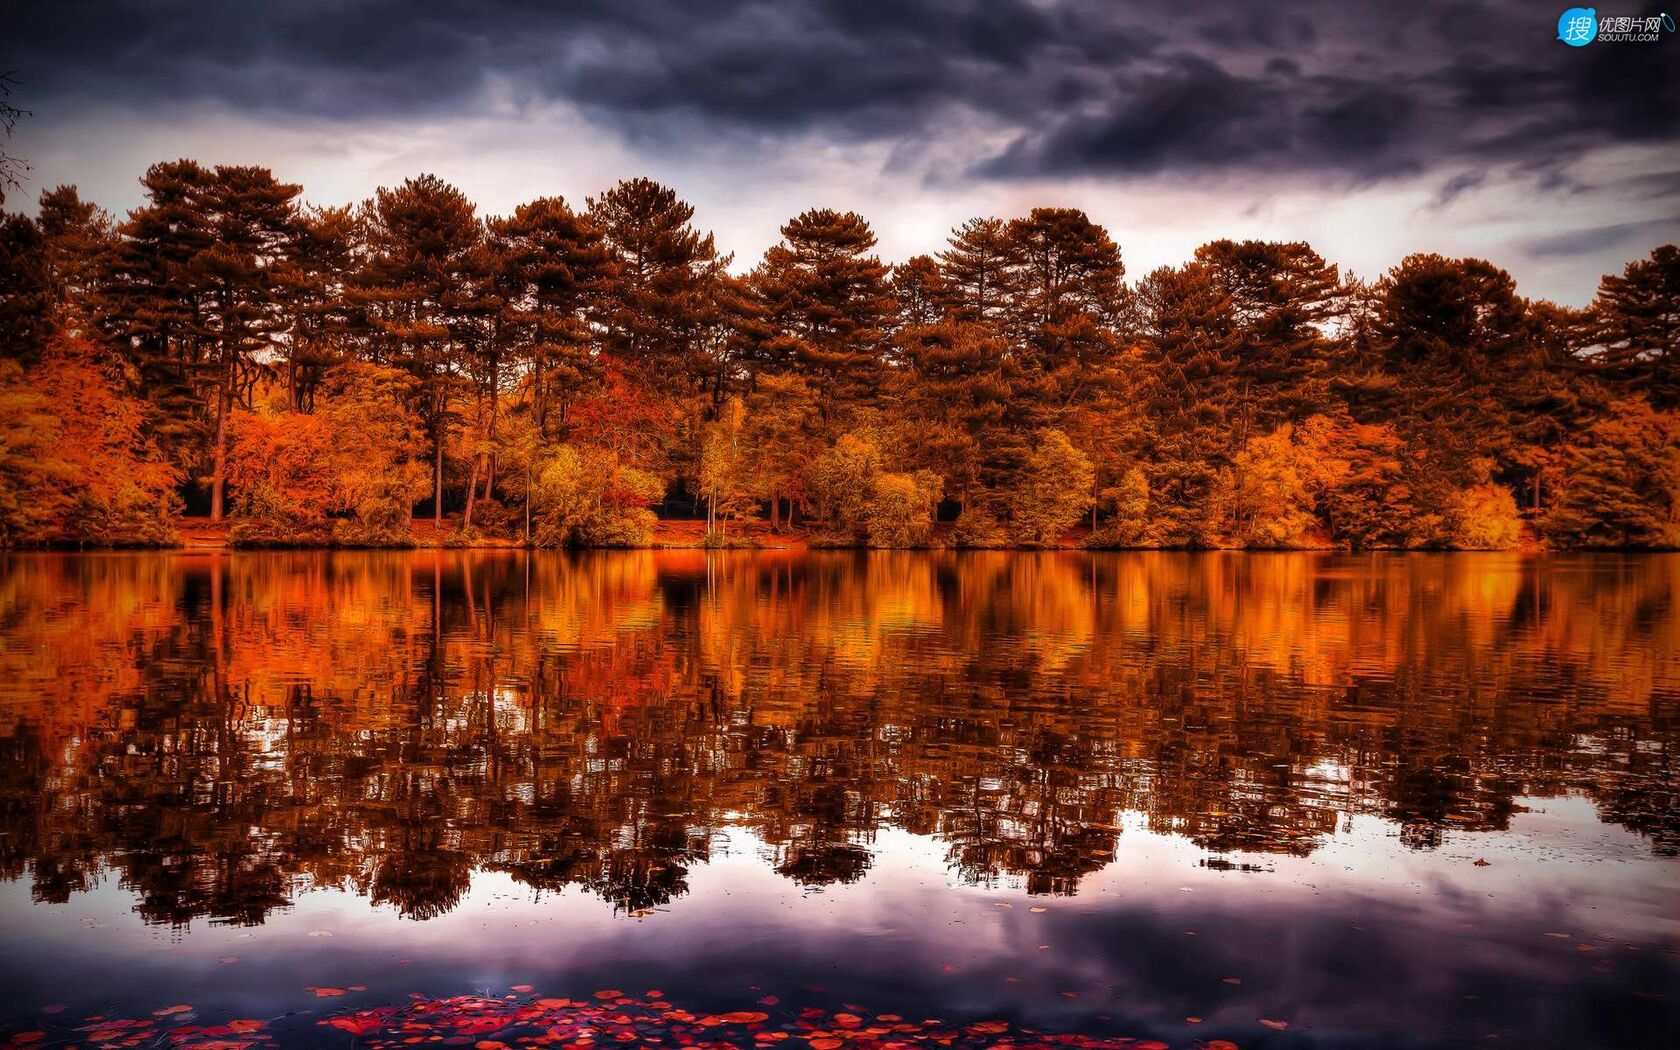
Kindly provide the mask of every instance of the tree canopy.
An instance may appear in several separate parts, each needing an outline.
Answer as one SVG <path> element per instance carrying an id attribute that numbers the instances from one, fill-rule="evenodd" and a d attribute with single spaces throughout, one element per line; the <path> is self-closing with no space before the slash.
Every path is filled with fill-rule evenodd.
<path id="1" fill-rule="evenodd" d="M 890 266 L 865 216 L 818 206 L 790 219 L 756 266 L 735 266 L 674 188 L 637 177 L 575 204 L 551 195 L 487 216 L 456 186 L 422 174 L 350 207 L 316 207 L 266 169 L 178 160 L 152 165 L 141 180 L 145 201 L 117 219 L 66 185 L 42 193 L 36 216 L 0 215 L 0 543 L 170 543 L 181 514 L 227 519 L 241 542 L 412 543 L 416 514 L 464 542 L 486 534 L 539 544 L 645 544 L 662 516 L 701 519 L 712 542 L 739 542 L 747 525 L 838 544 L 1320 547 L 1674 546 L 1680 543 L 1680 249 L 1668 244 L 1603 280 L 1591 305 L 1578 311 L 1522 297 L 1510 275 L 1490 261 L 1414 254 L 1367 283 L 1300 242 L 1214 240 L 1184 262 L 1128 280 L 1120 243 L 1082 211 L 1058 206 L 964 222 L 928 252 Z"/>

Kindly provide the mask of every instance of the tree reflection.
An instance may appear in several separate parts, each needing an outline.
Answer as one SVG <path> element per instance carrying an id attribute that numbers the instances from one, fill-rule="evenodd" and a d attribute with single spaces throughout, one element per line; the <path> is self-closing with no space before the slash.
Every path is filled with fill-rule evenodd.
<path id="1" fill-rule="evenodd" d="M 11 558 L 0 575 L 0 876 L 30 879 L 37 901 L 59 902 L 114 877 L 149 923 L 258 922 L 311 886 L 343 886 L 418 920 L 455 908 L 477 870 L 499 870 L 540 891 L 580 886 L 626 913 L 676 900 L 722 829 L 751 828 L 778 873 L 808 887 L 866 879 L 882 827 L 938 837 L 962 880 L 1021 882 L 1033 893 L 1070 894 L 1121 850 L 1128 819 L 1215 852 L 1308 855 L 1357 814 L 1389 821 L 1412 848 L 1435 848 L 1449 834 L 1506 828 L 1523 796 L 1580 791 L 1662 853 L 1680 851 L 1680 625 L 1670 614 L 1680 587 L 1680 557 L 1574 558 L 869 553 L 734 555 L 645 551 L 581 556 L 451 553 Z"/>

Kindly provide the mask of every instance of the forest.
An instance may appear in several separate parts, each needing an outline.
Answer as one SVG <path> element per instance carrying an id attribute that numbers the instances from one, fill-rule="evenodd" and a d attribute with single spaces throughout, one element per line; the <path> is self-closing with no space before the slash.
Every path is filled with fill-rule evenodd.
<path id="1" fill-rule="evenodd" d="M 186 520 L 216 523 L 237 546 L 409 546 L 424 532 L 444 545 L 649 546 L 670 520 L 703 521 L 703 544 L 734 547 L 786 536 L 816 546 L 1346 549 L 1669 548 L 1680 546 L 1680 248 L 1668 244 L 1604 279 L 1584 310 L 1523 298 L 1509 274 L 1486 260 L 1412 254 L 1372 282 L 1352 277 L 1304 243 L 1215 240 L 1183 263 L 1129 279 L 1115 238 L 1080 210 L 1056 207 L 962 223 L 935 252 L 886 265 L 862 215 L 816 207 L 787 221 L 776 244 L 750 270 L 720 251 L 675 190 L 638 177 L 577 203 L 545 196 L 493 217 L 444 180 L 422 174 L 351 207 L 314 207 L 268 169 L 175 160 L 146 171 L 143 202 L 120 220 L 66 185 L 42 192 L 35 215 L 0 215 L 0 546 L 173 546 Z"/>

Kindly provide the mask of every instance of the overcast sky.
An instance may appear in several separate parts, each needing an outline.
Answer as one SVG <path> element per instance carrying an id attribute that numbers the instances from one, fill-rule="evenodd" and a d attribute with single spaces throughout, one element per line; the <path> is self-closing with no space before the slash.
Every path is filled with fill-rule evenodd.
<path id="1" fill-rule="evenodd" d="M 950 227 L 972 215 L 1014 216 L 1037 204 L 1081 206 L 1113 232 L 1134 279 L 1216 237 L 1304 239 L 1352 272 L 1373 277 L 1412 250 L 1487 257 L 1513 272 L 1523 293 L 1582 305 L 1602 274 L 1680 237 L 1680 38 L 1570 47 L 1556 40 L 1559 0 L 1268 3 L 1098 0 L 768 0 L 581 0 L 7 0 L 0 4 L 0 70 L 16 70 L 15 102 L 31 111 L 10 147 L 33 166 L 21 200 L 63 182 L 119 212 L 139 201 L 138 177 L 151 162 L 185 156 L 207 163 L 264 163 L 319 203 L 346 203 L 410 175 L 431 171 L 459 185 L 489 213 L 555 193 L 578 204 L 620 178 L 644 174 L 676 186 L 741 265 L 751 265 L 790 216 L 812 205 L 857 209 L 873 222 L 887 261 L 939 248 Z M 1600 15 L 1644 13 L 1636 2 Z"/>

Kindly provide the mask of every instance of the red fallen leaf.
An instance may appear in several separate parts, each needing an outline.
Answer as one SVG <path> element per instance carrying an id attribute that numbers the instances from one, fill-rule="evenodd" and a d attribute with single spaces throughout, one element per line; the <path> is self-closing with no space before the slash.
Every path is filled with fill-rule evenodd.
<path id="1" fill-rule="evenodd" d="M 1481 867 L 1490 866 L 1490 862 L 1479 858 L 1474 862 L 1474 866 Z"/>
<path id="2" fill-rule="evenodd" d="M 153 1012 L 153 1016 L 163 1017 L 164 1016 L 171 1016 L 180 1014 L 190 1012 L 195 1008 L 190 1004 L 176 1004 Z"/>
<path id="3" fill-rule="evenodd" d="M 1240 985 L 1243 981 L 1239 978 L 1233 977 L 1222 978 L 1222 983 L 1233 985 Z"/>
<path id="4" fill-rule="evenodd" d="M 1063 998 L 1074 999 L 1078 998 L 1078 993 L 1075 991 L 1063 991 L 1059 993 Z"/>
<path id="5" fill-rule="evenodd" d="M 779 998 L 773 995 L 769 995 L 757 1000 L 761 1005 L 772 1006 L 778 1005 L 780 1001 Z"/>
<path id="6" fill-rule="evenodd" d="M 563 998 L 543 998 L 535 1001 L 533 1005 L 544 1010 L 561 1009 L 569 1007 L 573 1005 L 571 1000 Z"/>
<path id="7" fill-rule="evenodd" d="M 1170 1050 L 1169 1044 L 1159 1041 L 1146 1041 L 1133 1044 L 1134 1050 Z"/>
<path id="8" fill-rule="evenodd" d="M 346 990 L 342 988 L 332 987 L 326 987 L 306 986 L 306 989 L 312 991 L 316 997 L 338 997 L 346 994 Z"/>
<path id="9" fill-rule="evenodd" d="M 809 1039 L 808 1043 L 812 1050 L 835 1050 L 843 1045 L 843 1041 L 839 1039 L 827 1037 Z"/>
<path id="10" fill-rule="evenodd" d="M 1281 1031 L 1287 1029 L 1289 1025 L 1288 1021 L 1260 1018 L 1259 1023 L 1268 1028 Z"/>
<path id="11" fill-rule="evenodd" d="M 615 989 L 598 990 L 594 994 L 595 998 L 603 1000 L 610 1000 L 624 997 L 622 991 Z"/>
<path id="12" fill-rule="evenodd" d="M 534 991 L 534 986 L 529 984 L 519 984 L 511 986 L 510 987 L 512 991 L 522 993 L 528 993 Z"/>
<path id="13" fill-rule="evenodd" d="M 720 1015 L 724 1022 L 734 1024 L 754 1024 L 768 1020 L 769 1015 L 763 1012 L 755 1011 L 738 1011 Z"/>
<path id="14" fill-rule="evenodd" d="M 1237 1044 L 1223 1039 L 1215 1039 L 1207 1042 L 1205 1046 L 1205 1050 L 1239 1050 Z"/>
<path id="15" fill-rule="evenodd" d="M 475 1050 L 507 1050 L 508 1044 L 499 1041 L 489 1040 L 480 1040 L 475 1045 Z"/>
<path id="16" fill-rule="evenodd" d="M 227 1027 L 235 1033 L 248 1033 L 258 1031 L 266 1027 L 266 1021 L 258 1019 L 241 1019 L 228 1022 Z"/>
<path id="17" fill-rule="evenodd" d="M 40 1030 L 21 1032 L 11 1037 L 10 1041 L 10 1045 L 20 1045 L 35 1041 L 45 1037 L 46 1033 Z"/>
<path id="18" fill-rule="evenodd" d="M 999 1020 L 977 1022 L 969 1027 L 969 1032 L 979 1034 L 996 1034 L 1006 1032 L 1009 1027 L 1007 1022 Z"/>
<path id="19" fill-rule="evenodd" d="M 662 998 L 664 993 L 658 989 L 650 989 L 645 992 L 646 997 L 650 999 L 657 999 Z"/>
<path id="20" fill-rule="evenodd" d="M 861 1025 L 861 1018 L 855 1014 L 845 1013 L 839 1013 L 834 1015 L 833 1020 L 836 1025 L 846 1028 L 852 1028 Z"/>
<path id="21" fill-rule="evenodd" d="M 367 990 L 367 986 L 363 985 L 352 985 L 347 987 L 348 991 L 362 992 Z"/>

